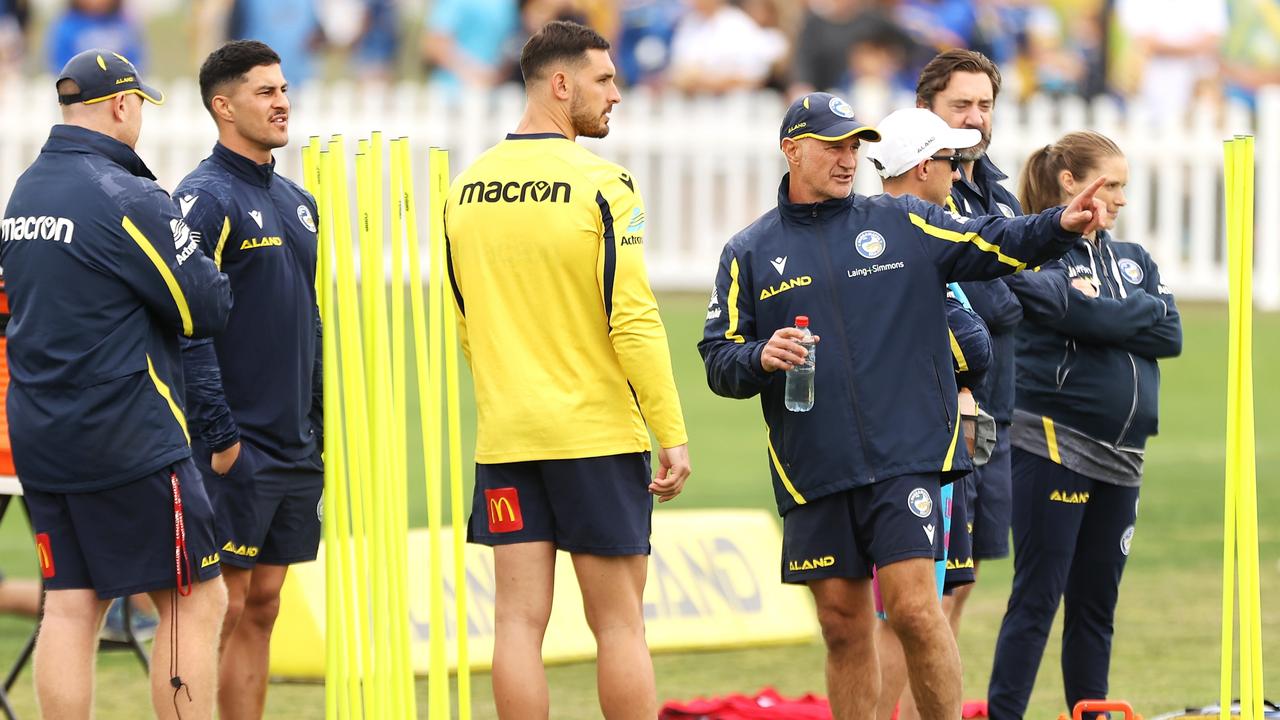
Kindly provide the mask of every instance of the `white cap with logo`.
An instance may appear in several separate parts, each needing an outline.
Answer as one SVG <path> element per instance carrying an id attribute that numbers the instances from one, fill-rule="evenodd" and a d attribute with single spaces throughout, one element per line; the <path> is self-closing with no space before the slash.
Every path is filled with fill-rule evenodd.
<path id="1" fill-rule="evenodd" d="M 880 176 L 885 179 L 896 177 L 906 172 L 924 160 L 931 157 L 942 147 L 957 150 L 974 146 L 980 142 L 982 137 L 980 130 L 952 128 L 940 117 L 925 108 L 908 108 L 895 111 L 882 120 L 877 126 L 881 136 L 881 142 L 869 145 L 866 154 L 876 168 Z"/>

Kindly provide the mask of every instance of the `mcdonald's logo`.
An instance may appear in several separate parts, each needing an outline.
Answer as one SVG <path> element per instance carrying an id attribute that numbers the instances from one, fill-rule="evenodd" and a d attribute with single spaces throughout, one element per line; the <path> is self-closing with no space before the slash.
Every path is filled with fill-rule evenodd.
<path id="1" fill-rule="evenodd" d="M 486 489 L 485 494 L 488 513 L 488 521 L 489 531 L 493 533 L 500 533 L 513 532 L 523 529 L 523 522 L 517 489 L 513 487 L 508 488 Z"/>
<path id="2" fill-rule="evenodd" d="M 52 578 L 56 574 L 49 536 L 47 533 L 37 533 L 35 537 L 38 560 L 43 578 Z"/>

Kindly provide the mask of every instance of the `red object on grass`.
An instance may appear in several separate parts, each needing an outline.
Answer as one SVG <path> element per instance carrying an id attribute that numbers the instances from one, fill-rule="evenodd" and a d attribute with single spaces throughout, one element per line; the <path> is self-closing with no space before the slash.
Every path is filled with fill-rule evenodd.
<path id="1" fill-rule="evenodd" d="M 701 698 L 686 702 L 670 701 L 664 704 L 659 713 L 659 720 L 829 720 L 832 718 L 828 701 L 820 696 L 809 694 L 793 699 L 783 697 L 770 687 L 766 687 L 754 696 L 737 694 L 707 699 Z"/>
<path id="2" fill-rule="evenodd" d="M 984 700 L 979 700 L 975 701 L 967 701 L 963 703 L 962 710 L 962 718 L 968 719 L 975 718 L 985 718 L 989 717 L 988 710 L 988 703 Z"/>

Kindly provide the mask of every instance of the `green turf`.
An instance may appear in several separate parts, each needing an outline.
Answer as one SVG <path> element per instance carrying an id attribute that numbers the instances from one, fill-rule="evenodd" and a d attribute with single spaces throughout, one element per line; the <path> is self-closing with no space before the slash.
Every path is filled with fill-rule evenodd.
<path id="1" fill-rule="evenodd" d="M 1150 444 L 1141 516 L 1121 597 L 1112 669 L 1113 696 L 1132 700 L 1147 717 L 1184 705 L 1214 703 L 1218 695 L 1226 318 L 1223 305 L 1184 307 L 1186 355 L 1164 363 L 1162 435 Z M 706 389 L 696 348 L 706 301 L 702 296 L 664 296 L 661 300 L 691 439 L 694 474 L 677 507 L 772 506 L 757 403 L 716 398 Z M 822 648 L 815 644 L 755 650 L 661 655 L 655 658 L 661 698 L 680 698 L 774 686 L 787 693 L 822 691 Z M 1272 480 L 1280 466 L 1280 408 L 1267 401 L 1280 395 L 1280 373 L 1269 360 L 1280 354 L 1280 315 L 1257 316 L 1258 471 L 1265 644 L 1273 650 L 1280 639 L 1280 606 L 1265 599 L 1280 593 L 1280 533 L 1266 511 L 1280 506 L 1280 490 Z M 984 695 L 994 641 L 1010 582 L 1010 561 L 985 565 L 962 630 L 961 648 L 965 663 L 966 698 Z M 98 691 L 98 718 L 138 718 L 148 690 L 135 660 L 114 652 L 101 658 Z M 598 718 L 592 665 L 576 664 L 549 669 L 554 718 Z M 272 684 L 268 704 L 268 717 L 308 720 L 323 717 L 323 691 L 319 685 Z M 35 576 L 34 561 L 20 512 L 0 525 L 0 566 L 12 576 Z M 1057 655 L 1059 628 L 1055 628 L 1027 718 L 1054 718 L 1063 709 Z M 15 655 L 31 627 L 26 621 L 0 618 L 0 661 Z M 478 675 L 474 687 L 475 718 L 494 718 L 487 675 Z M 29 671 L 19 680 L 13 700 L 25 718 L 35 715 Z M 1280 697 L 1280 657 L 1273 657 L 1266 679 Z M 414 517 L 422 519 L 422 482 L 412 479 Z"/>

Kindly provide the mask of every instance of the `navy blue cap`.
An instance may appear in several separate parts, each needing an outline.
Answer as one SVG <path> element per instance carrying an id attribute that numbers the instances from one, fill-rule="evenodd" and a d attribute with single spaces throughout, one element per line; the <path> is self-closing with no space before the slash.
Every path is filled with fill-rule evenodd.
<path id="1" fill-rule="evenodd" d="M 856 135 L 870 142 L 878 142 L 881 136 L 876 129 L 857 120 L 854 116 L 852 109 L 846 101 L 828 93 L 818 92 L 805 95 L 793 101 L 784 118 L 780 133 L 780 140 L 787 138 L 798 139 L 810 137 L 826 141 L 837 141 Z"/>
<path id="2" fill-rule="evenodd" d="M 132 92 L 157 105 L 164 104 L 164 94 L 141 82 L 136 66 L 122 55 L 105 49 L 90 49 L 76 55 L 68 61 L 59 74 L 57 82 L 72 80 L 79 86 L 80 92 L 73 94 L 60 94 L 58 98 L 61 105 L 80 103 L 90 104 L 103 101 L 122 93 Z"/>

